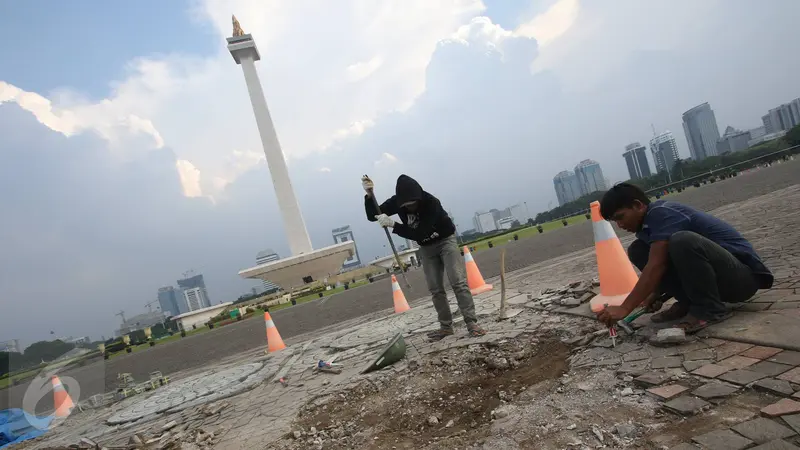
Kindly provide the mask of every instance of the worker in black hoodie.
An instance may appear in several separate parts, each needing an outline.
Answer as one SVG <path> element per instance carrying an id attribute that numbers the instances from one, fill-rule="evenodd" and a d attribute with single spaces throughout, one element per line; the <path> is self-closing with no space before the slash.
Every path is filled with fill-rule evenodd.
<path id="1" fill-rule="evenodd" d="M 485 335 L 486 331 L 478 325 L 473 298 L 467 284 L 464 259 L 460 252 L 455 235 L 455 225 L 437 198 L 422 189 L 418 182 L 406 175 L 399 175 L 396 186 L 396 194 L 380 205 L 380 211 L 376 210 L 373 202 L 369 195 L 365 196 L 365 207 L 368 220 L 387 228 L 392 228 L 394 234 L 417 242 L 420 246 L 420 254 L 425 277 L 440 324 L 439 330 L 429 333 L 428 337 L 433 340 L 439 340 L 447 336 L 453 335 L 453 319 L 444 286 L 444 273 L 448 277 L 469 334 L 474 337 Z M 373 183 L 366 175 L 362 180 L 363 187 L 369 193 L 374 187 Z M 397 213 L 402 223 L 397 223 L 389 217 Z"/>

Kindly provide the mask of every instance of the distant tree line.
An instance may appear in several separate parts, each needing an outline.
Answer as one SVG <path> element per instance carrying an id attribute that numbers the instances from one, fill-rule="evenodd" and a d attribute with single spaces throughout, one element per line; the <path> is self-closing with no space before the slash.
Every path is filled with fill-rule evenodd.
<path id="1" fill-rule="evenodd" d="M 23 369 L 33 368 L 45 363 L 52 361 L 75 348 L 75 344 L 66 343 L 60 340 L 42 341 L 32 344 L 21 353 L 15 352 L 0 352 L 0 376 Z"/>

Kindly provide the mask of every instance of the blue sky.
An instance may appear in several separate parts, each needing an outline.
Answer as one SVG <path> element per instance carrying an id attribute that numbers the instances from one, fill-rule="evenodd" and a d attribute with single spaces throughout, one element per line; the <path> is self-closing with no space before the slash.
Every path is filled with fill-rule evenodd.
<path id="1" fill-rule="evenodd" d="M 0 42 L 10 43 L 3 46 L 0 62 L 0 78 L 26 90 L 44 93 L 67 86 L 93 98 L 101 98 L 109 94 L 110 81 L 124 79 L 129 62 L 135 58 L 157 54 L 176 52 L 204 56 L 219 51 L 218 38 L 207 24 L 193 18 L 189 11 L 191 2 L 147 0 L 125 1 L 96 1 L 7 0 L 0 2 Z"/>

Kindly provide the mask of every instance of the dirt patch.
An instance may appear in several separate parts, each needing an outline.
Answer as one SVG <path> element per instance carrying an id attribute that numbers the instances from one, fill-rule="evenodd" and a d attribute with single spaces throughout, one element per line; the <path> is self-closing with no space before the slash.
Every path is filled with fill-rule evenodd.
<path id="1" fill-rule="evenodd" d="M 429 356 L 416 366 L 412 364 L 408 373 L 375 382 L 365 383 L 328 401 L 312 405 L 301 412 L 294 428 L 304 430 L 304 436 L 296 442 L 305 446 L 316 441 L 325 448 L 395 448 L 399 449 L 440 448 L 454 448 L 466 443 L 473 443 L 487 435 L 494 411 L 503 404 L 512 401 L 529 387 L 561 376 L 567 369 L 568 347 L 557 340 L 546 340 L 540 343 L 534 336 L 523 336 L 517 339 L 493 345 L 475 345 L 468 348 Z"/>

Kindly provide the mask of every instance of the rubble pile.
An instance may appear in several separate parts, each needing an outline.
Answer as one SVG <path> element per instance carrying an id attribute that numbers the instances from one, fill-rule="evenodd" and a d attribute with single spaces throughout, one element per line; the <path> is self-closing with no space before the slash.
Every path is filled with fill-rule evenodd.
<path id="1" fill-rule="evenodd" d="M 525 305 L 537 309 L 542 309 L 549 311 L 560 309 L 559 307 L 574 308 L 586 303 L 599 292 L 595 290 L 599 287 L 599 280 L 595 279 L 590 281 L 577 281 L 560 288 L 545 288 L 537 297 L 533 294 L 528 294 L 529 302 Z"/>
<path id="2" fill-rule="evenodd" d="M 528 334 L 517 338 L 472 345 L 429 355 L 421 360 L 410 360 L 404 370 L 365 380 L 354 388 L 314 400 L 301 409 L 293 430 L 280 444 L 280 449 L 385 447 L 417 448 L 439 444 L 444 448 L 467 445 L 481 439 L 487 432 L 494 420 L 507 417 L 511 410 L 508 406 L 532 385 L 548 379 L 560 377 L 566 369 L 567 346 L 549 336 L 535 336 Z"/>

